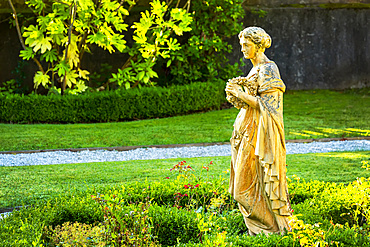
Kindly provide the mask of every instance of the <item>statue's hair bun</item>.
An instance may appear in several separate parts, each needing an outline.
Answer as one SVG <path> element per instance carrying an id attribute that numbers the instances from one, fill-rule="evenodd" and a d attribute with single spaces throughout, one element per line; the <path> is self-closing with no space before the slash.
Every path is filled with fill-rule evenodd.
<path id="1" fill-rule="evenodd" d="M 272 40 L 271 38 L 262 28 L 258 27 L 249 27 L 240 32 L 239 37 L 240 38 L 244 37 L 245 38 L 249 38 L 257 45 L 262 48 L 267 48 L 271 47 Z"/>

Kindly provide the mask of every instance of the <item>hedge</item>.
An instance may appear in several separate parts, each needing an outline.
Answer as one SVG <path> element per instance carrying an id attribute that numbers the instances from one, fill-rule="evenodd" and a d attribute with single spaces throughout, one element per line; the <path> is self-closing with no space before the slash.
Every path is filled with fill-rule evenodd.
<path id="1" fill-rule="evenodd" d="M 171 86 L 167 88 L 155 87 L 94 93 L 90 93 L 79 95 L 66 95 L 62 96 L 58 95 L 26 95 L 6 94 L 0 95 L 0 122 L 13 123 L 82 123 L 120 121 L 164 117 L 185 114 L 191 112 L 215 109 L 219 109 L 222 103 L 226 101 L 224 91 L 225 83 L 221 81 L 196 83 L 178 86 Z"/>

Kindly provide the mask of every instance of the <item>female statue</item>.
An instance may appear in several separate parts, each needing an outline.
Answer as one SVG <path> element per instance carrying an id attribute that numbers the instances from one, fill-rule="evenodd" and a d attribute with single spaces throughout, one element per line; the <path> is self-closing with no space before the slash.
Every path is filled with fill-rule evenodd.
<path id="1" fill-rule="evenodd" d="M 271 37 L 260 27 L 248 27 L 239 34 L 241 49 L 244 57 L 251 60 L 253 67 L 246 78 L 239 77 L 229 80 L 225 90 L 228 95 L 227 99 L 237 107 L 240 111 L 234 123 L 234 129 L 231 140 L 232 151 L 230 184 L 229 191 L 237 201 L 250 235 L 255 235 L 261 233 L 283 233 L 290 230 L 288 223 L 288 218 L 291 214 L 290 202 L 288 196 L 286 180 L 286 152 L 283 119 L 283 94 L 285 90 L 285 85 L 281 79 L 277 65 L 264 54 L 265 48 L 271 47 Z"/>

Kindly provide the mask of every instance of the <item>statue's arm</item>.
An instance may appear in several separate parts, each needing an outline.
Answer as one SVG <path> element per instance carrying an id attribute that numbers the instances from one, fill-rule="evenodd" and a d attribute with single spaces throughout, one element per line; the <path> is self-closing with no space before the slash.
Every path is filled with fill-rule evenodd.
<path id="1" fill-rule="evenodd" d="M 258 102 L 257 98 L 253 96 L 248 94 L 248 93 L 242 91 L 241 87 L 237 92 L 236 97 L 241 99 L 242 100 L 250 106 L 257 109 L 259 105 Z"/>
<path id="2" fill-rule="evenodd" d="M 250 106 L 254 108 L 258 108 L 259 104 L 258 103 L 257 98 L 243 91 L 241 86 L 237 84 L 233 83 L 227 85 L 225 91 L 230 93 L 234 95 L 236 97 L 240 99 L 246 103 Z"/>

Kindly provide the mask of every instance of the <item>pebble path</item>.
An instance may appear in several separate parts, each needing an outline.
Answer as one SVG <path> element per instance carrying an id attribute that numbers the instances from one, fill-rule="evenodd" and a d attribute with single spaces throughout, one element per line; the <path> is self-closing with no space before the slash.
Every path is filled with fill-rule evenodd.
<path id="1" fill-rule="evenodd" d="M 85 150 L 77 152 L 65 151 L 42 152 L 34 153 L 0 154 L 0 166 L 19 166 L 44 165 L 78 163 L 103 162 L 114 161 L 144 160 L 178 158 L 204 157 L 221 156 L 231 156 L 231 147 L 229 143 L 224 145 L 202 146 L 194 146 L 167 148 L 139 148 L 127 151 Z M 322 142 L 300 143 L 287 143 L 287 154 L 321 153 L 339 151 L 359 151 L 370 150 L 370 140 L 353 140 L 351 141 L 338 141 Z"/>

